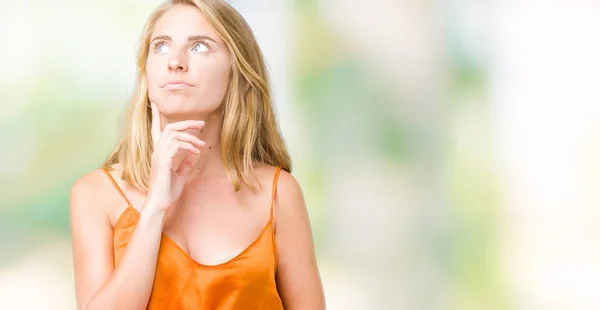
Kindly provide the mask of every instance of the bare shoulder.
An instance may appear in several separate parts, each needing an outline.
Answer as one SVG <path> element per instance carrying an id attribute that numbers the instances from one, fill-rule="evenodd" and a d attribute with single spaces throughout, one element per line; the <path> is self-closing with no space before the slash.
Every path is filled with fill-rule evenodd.
<path id="1" fill-rule="evenodd" d="M 284 170 L 281 170 L 279 177 L 277 189 L 277 197 L 281 199 L 294 199 L 299 198 L 303 195 L 302 192 L 301 187 L 299 183 L 295 177 L 290 173 Z"/>
<path id="2" fill-rule="evenodd" d="M 99 199 L 103 196 L 101 192 L 106 182 L 107 177 L 105 173 L 102 169 L 96 169 L 92 171 L 87 173 L 74 182 L 73 186 L 71 188 L 71 198 L 80 199 L 85 199 L 90 202 Z"/>
<path id="3" fill-rule="evenodd" d="M 111 181 L 102 169 L 95 169 L 82 176 L 72 185 L 70 193 L 70 227 L 73 252 L 73 260 L 76 289 L 75 290 L 77 302 L 79 307 L 88 302 L 91 298 L 109 278 L 114 271 L 113 236 L 112 225 L 107 212 L 113 198 L 110 192 Z"/>
<path id="4" fill-rule="evenodd" d="M 302 189 L 297 179 L 290 172 L 281 169 L 277 180 L 274 204 L 274 213 L 276 222 L 286 222 L 286 220 L 300 217 L 305 218 L 307 211 Z M 273 183 L 277 167 L 268 165 L 264 165 L 257 169 L 257 175 L 265 192 L 267 192 L 270 198 Z"/>
<path id="5" fill-rule="evenodd" d="M 281 169 L 277 181 L 277 188 L 276 194 L 278 198 L 282 198 L 291 197 L 291 198 L 298 197 L 298 195 L 302 195 L 301 187 L 296 179 L 292 174 L 285 170 Z M 268 192 L 271 193 L 271 187 L 273 183 L 277 168 L 276 166 L 266 165 L 261 165 L 255 169 L 256 175 L 260 183 L 264 190 L 268 189 Z"/>
<path id="6" fill-rule="evenodd" d="M 76 216 L 81 215 L 82 212 L 97 214 L 107 214 L 105 207 L 111 198 L 110 192 L 112 184 L 105 173 L 102 169 L 96 169 L 87 173 L 74 182 L 70 191 L 70 212 L 72 216 Z"/>

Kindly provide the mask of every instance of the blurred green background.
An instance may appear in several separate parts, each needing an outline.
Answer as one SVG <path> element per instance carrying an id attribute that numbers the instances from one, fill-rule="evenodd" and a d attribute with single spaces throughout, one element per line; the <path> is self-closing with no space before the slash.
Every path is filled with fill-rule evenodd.
<path id="1" fill-rule="evenodd" d="M 276 110 L 311 216 L 318 257 L 329 309 L 599 309 L 600 296 L 595 288 L 600 284 L 600 189 L 600 92 L 599 2 L 540 2 L 376 0 L 368 1 L 317 0 L 229 1 L 250 23 L 269 63 Z M 146 17 L 160 1 L 101 1 L 0 1 L 0 281 L 0 300 L 7 309 L 75 309 L 67 195 L 74 180 L 100 166 L 116 142 L 124 109 L 134 81 L 136 44 Z"/>

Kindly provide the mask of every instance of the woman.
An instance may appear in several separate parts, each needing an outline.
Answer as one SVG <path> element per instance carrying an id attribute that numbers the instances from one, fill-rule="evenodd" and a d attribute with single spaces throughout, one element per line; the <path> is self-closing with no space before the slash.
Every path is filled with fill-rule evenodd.
<path id="1" fill-rule="evenodd" d="M 137 89 L 130 106 L 123 137 L 102 168 L 85 175 L 72 186 L 70 208 L 77 304 L 82 309 L 324 309 L 324 296 L 314 253 L 310 225 L 300 187 L 290 173 L 290 160 L 279 133 L 271 105 L 266 71 L 261 52 L 249 27 L 239 13 L 222 1 L 212 0 L 168 1 L 152 13 L 143 31 L 138 54 Z"/>

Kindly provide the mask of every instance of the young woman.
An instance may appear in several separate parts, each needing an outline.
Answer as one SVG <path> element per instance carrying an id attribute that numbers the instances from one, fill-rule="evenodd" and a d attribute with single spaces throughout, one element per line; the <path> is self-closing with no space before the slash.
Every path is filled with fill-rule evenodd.
<path id="1" fill-rule="evenodd" d="M 137 88 L 130 104 L 123 137 L 102 168 L 88 173 L 76 182 L 71 189 L 70 208 L 77 304 L 82 309 L 324 309 L 324 297 L 314 252 L 311 230 L 301 189 L 291 174 L 290 160 L 277 127 L 270 100 L 270 94 L 263 56 L 247 23 L 235 10 L 223 1 L 213 0 L 168 1 L 152 13 L 145 25 L 139 46 Z"/>

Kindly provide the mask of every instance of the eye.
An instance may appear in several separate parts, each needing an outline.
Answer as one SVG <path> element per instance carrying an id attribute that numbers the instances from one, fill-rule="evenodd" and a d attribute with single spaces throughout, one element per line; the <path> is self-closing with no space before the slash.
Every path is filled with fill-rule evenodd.
<path id="1" fill-rule="evenodd" d="M 197 42 L 193 45 L 192 50 L 192 51 L 197 52 L 207 52 L 208 50 L 208 46 L 206 43 L 202 42 Z"/>
<path id="2" fill-rule="evenodd" d="M 154 43 L 153 44 L 152 46 L 155 51 L 159 53 L 164 53 L 168 51 L 169 49 L 168 45 L 163 41 L 158 41 Z"/>
<path id="3" fill-rule="evenodd" d="M 166 44 L 162 43 L 157 46 L 157 51 L 162 53 L 163 52 L 169 51 L 168 50 L 168 46 Z"/>

